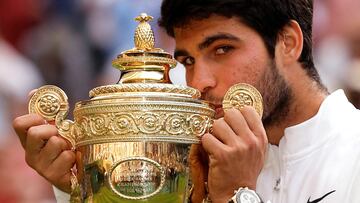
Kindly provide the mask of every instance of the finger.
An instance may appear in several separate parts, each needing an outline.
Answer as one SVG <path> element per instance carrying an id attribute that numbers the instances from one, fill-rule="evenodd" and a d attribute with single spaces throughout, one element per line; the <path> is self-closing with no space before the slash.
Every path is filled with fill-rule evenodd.
<path id="1" fill-rule="evenodd" d="M 205 151 L 201 145 L 197 144 L 192 144 L 194 145 L 191 145 L 189 156 L 189 161 L 190 165 L 194 166 L 198 166 L 204 168 L 203 173 L 206 174 L 208 173 L 208 162 L 209 162 L 207 153 Z M 205 180 L 206 182 L 206 179 Z"/>
<path id="2" fill-rule="evenodd" d="M 215 137 L 211 134 L 207 133 L 202 136 L 201 142 L 204 149 L 209 155 L 209 156 L 214 155 L 216 155 L 219 149 L 222 149 L 226 147 L 226 145 L 225 145 Z"/>
<path id="3" fill-rule="evenodd" d="M 34 95 L 32 94 L 36 94 L 34 93 L 39 89 L 34 89 L 32 90 L 28 93 L 28 97 L 30 98 Z"/>
<path id="4" fill-rule="evenodd" d="M 76 159 L 75 152 L 70 150 L 66 150 L 60 153 L 60 154 L 53 162 L 49 167 L 49 171 L 54 171 L 53 175 L 49 174 L 51 175 L 48 177 L 55 179 L 59 178 L 70 172 L 70 169 L 74 166 Z"/>
<path id="5" fill-rule="evenodd" d="M 261 140 L 267 141 L 266 131 L 265 131 L 261 118 L 253 107 L 247 106 L 246 106 L 240 110 L 250 129 L 257 137 L 261 138 Z"/>
<path id="6" fill-rule="evenodd" d="M 244 117 L 240 111 L 236 109 L 230 109 L 225 112 L 224 117 L 225 122 L 228 124 L 235 133 L 236 135 L 244 138 L 247 136 L 251 135 L 252 133 Z"/>
<path id="7" fill-rule="evenodd" d="M 67 172 L 65 175 L 60 178 L 60 181 L 56 187 L 65 192 L 69 194 L 72 192 L 71 183 L 71 176 L 73 175 L 72 172 Z"/>
<path id="8" fill-rule="evenodd" d="M 190 164 L 200 164 L 202 163 L 201 159 L 202 161 L 201 145 L 196 144 L 192 144 L 190 149 L 189 156 L 189 160 Z"/>
<path id="9" fill-rule="evenodd" d="M 36 114 L 26 114 L 28 115 L 21 116 L 14 119 L 13 123 L 13 127 L 15 131 L 18 136 L 23 147 L 25 148 L 26 144 L 27 133 L 30 127 L 35 126 L 46 124 L 46 121 L 40 116 Z"/>
<path id="10" fill-rule="evenodd" d="M 228 125 L 224 119 L 225 118 L 221 118 L 219 119 L 214 121 L 213 126 L 213 130 L 211 134 L 214 136 L 223 143 L 227 145 L 231 145 L 231 143 L 233 143 L 235 139 L 239 138 L 238 137 L 234 132 L 232 128 Z"/>
<path id="11" fill-rule="evenodd" d="M 193 185 L 193 190 L 191 196 L 191 202 L 201 202 L 205 197 L 206 190 L 205 189 L 205 183 L 208 172 L 208 165 L 207 156 L 205 153 L 206 159 L 203 158 L 205 152 L 201 146 L 202 145 L 194 145 L 196 144 L 192 145 L 190 149 L 189 160 L 191 172 L 191 178 Z"/>
<path id="12" fill-rule="evenodd" d="M 62 138 L 57 136 L 53 136 L 51 137 L 50 137 L 45 146 L 41 149 L 38 160 L 39 160 L 39 167 L 42 168 L 47 168 L 63 151 L 72 149 L 68 146 L 68 143 Z"/>
<path id="13" fill-rule="evenodd" d="M 71 169 L 74 165 L 76 160 L 75 152 L 74 152 L 70 150 L 66 150 L 61 153 L 53 162 L 49 167 L 45 176 L 50 182 L 58 183 L 56 185 L 58 188 L 68 192 L 70 192 L 70 183 Z"/>
<path id="14" fill-rule="evenodd" d="M 36 126 L 29 128 L 27 135 L 26 148 L 25 146 L 26 154 L 29 157 L 37 156 L 48 140 L 53 136 L 57 136 L 58 132 L 55 126 L 49 125 L 43 125 L 39 126 Z"/>

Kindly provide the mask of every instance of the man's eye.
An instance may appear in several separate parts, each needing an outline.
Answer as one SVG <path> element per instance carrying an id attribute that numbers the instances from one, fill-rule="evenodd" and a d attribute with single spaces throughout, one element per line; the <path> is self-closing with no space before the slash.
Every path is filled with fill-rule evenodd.
<path id="1" fill-rule="evenodd" d="M 183 65 L 187 66 L 188 65 L 193 65 L 194 63 L 194 59 L 192 57 L 188 57 L 183 60 Z"/>
<path id="2" fill-rule="evenodd" d="M 233 49 L 233 47 L 229 46 L 224 46 L 220 47 L 215 50 L 215 54 L 217 55 L 221 55 L 226 53 Z"/>

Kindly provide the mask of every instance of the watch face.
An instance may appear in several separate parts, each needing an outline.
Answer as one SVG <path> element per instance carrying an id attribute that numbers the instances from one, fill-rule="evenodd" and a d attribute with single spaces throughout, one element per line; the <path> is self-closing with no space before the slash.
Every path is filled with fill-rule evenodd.
<path id="1" fill-rule="evenodd" d="M 241 192 L 240 190 L 236 196 L 236 199 L 237 203 L 260 203 L 259 197 L 252 191 L 246 190 L 241 190 Z"/>

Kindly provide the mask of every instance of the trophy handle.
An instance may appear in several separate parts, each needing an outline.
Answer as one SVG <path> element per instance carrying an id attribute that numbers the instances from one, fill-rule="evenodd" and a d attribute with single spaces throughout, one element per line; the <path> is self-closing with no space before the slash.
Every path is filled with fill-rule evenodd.
<path id="1" fill-rule="evenodd" d="M 51 85 L 46 85 L 41 87 L 34 93 L 30 99 L 28 109 L 30 113 L 35 113 L 41 115 L 46 121 L 50 122 L 54 122 L 57 128 L 60 135 L 71 143 L 73 149 L 75 149 L 76 144 L 75 137 L 73 131 L 73 121 L 66 119 L 69 109 L 68 99 L 67 96 L 63 90 L 55 86 Z"/>
<path id="2" fill-rule="evenodd" d="M 34 93 L 30 99 L 28 109 L 30 113 L 35 113 L 43 117 L 46 121 L 50 122 L 54 122 L 56 126 L 61 137 L 62 137 L 70 142 L 72 146 L 72 150 L 76 150 L 76 142 L 74 130 L 74 122 L 66 119 L 69 109 L 69 105 L 67 96 L 63 90 L 55 86 L 51 85 L 46 85 L 41 87 Z M 73 170 L 72 169 L 71 184 L 71 203 L 81 202 L 80 186 Z"/>

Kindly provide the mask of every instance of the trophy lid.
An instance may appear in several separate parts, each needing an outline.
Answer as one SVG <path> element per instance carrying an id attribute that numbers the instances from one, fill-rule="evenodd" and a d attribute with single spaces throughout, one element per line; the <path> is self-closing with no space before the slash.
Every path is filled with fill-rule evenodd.
<path id="1" fill-rule="evenodd" d="M 135 46 L 134 48 L 123 52 L 118 55 L 116 59 L 113 60 L 112 65 L 122 72 L 120 80 L 117 84 L 98 87 L 90 91 L 89 96 L 92 98 L 102 96 L 110 96 L 116 93 L 121 93 L 123 94 L 127 92 L 148 93 L 165 93 L 176 94 L 177 96 L 194 98 L 196 99 L 200 97 L 200 92 L 196 89 L 184 86 L 172 84 L 169 75 L 170 69 L 176 66 L 177 62 L 171 55 L 160 48 L 155 48 L 155 40 L 154 33 L 148 21 L 152 20 L 154 18 L 144 13 L 142 13 L 134 19 L 139 22 L 134 35 L 134 42 Z"/>
<path id="2" fill-rule="evenodd" d="M 171 83 L 168 76 L 169 69 L 175 67 L 177 63 L 175 59 L 170 54 L 159 48 L 154 48 L 155 44 L 155 40 L 154 33 L 148 21 L 152 20 L 154 18 L 144 13 L 142 13 L 134 19 L 139 22 L 139 23 L 135 31 L 134 40 L 135 48 L 125 51 L 118 55 L 116 59 L 112 61 L 112 65 L 122 71 L 123 73 L 119 83 L 134 83 L 138 82 L 149 83 Z"/>

